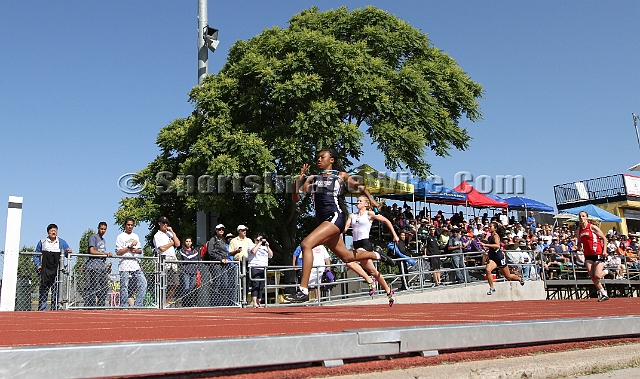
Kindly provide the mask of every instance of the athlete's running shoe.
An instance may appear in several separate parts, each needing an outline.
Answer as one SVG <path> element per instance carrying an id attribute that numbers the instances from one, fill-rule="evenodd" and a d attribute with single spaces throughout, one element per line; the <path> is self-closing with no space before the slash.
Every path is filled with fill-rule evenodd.
<path id="1" fill-rule="evenodd" d="M 601 302 L 606 301 L 610 299 L 607 295 L 602 295 L 598 301 L 599 302 Z"/>
<path id="2" fill-rule="evenodd" d="M 383 262 L 387 264 L 387 266 L 395 266 L 396 264 L 397 263 L 392 260 L 394 259 L 388 258 L 390 257 L 380 252 L 376 252 L 379 254 L 380 254 L 380 262 Z"/>
<path id="3" fill-rule="evenodd" d="M 296 293 L 292 295 L 289 295 L 285 296 L 285 300 L 288 300 L 289 302 L 296 303 L 300 303 L 309 301 L 309 296 L 308 294 L 304 294 L 299 288 Z"/>
<path id="4" fill-rule="evenodd" d="M 490 289 L 487 293 L 487 295 L 491 295 L 495 293 L 496 292 L 495 288 L 490 288 Z"/>
<path id="5" fill-rule="evenodd" d="M 377 289 L 377 284 L 376 279 L 372 279 L 372 282 L 370 283 L 368 283 L 369 289 L 369 295 L 372 296 L 374 295 Z"/>
<path id="6" fill-rule="evenodd" d="M 393 296 L 395 292 L 392 288 L 388 294 L 387 294 L 389 306 L 392 307 L 395 301 L 395 298 L 394 300 Z"/>

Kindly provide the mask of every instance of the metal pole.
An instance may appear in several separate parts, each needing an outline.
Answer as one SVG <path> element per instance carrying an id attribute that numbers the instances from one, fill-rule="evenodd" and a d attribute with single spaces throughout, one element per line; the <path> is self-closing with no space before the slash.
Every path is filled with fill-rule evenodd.
<path id="1" fill-rule="evenodd" d="M 204 35 L 208 22 L 208 0 L 198 0 L 198 85 L 202 85 L 205 77 L 208 73 L 208 49 L 205 44 Z M 208 226 L 207 213 L 203 211 L 197 211 L 196 216 L 196 245 L 200 246 L 205 244 L 208 238 Z"/>
<path id="2" fill-rule="evenodd" d="M 634 123 L 635 131 L 636 129 L 636 134 L 639 146 L 640 148 L 640 134 L 638 129 L 637 120 L 640 119 L 640 116 L 635 114 L 636 113 L 632 113 Z"/>
<path id="3" fill-rule="evenodd" d="M 202 85 L 204 78 L 208 72 L 208 49 L 205 44 L 204 36 L 205 30 L 208 24 L 208 0 L 198 0 L 198 85 Z"/>

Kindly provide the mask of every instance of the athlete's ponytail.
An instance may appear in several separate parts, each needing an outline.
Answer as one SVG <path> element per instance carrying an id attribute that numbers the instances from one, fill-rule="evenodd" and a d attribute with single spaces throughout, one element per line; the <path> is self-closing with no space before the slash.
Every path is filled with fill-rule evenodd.
<path id="1" fill-rule="evenodd" d="M 494 222 L 491 223 L 494 227 L 495 228 L 498 235 L 501 239 L 505 237 L 505 235 L 506 235 L 504 226 L 500 223 L 494 221 Z"/>

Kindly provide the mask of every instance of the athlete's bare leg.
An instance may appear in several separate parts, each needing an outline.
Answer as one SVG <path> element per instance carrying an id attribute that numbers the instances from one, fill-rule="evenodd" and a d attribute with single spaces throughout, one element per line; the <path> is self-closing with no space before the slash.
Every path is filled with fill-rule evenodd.
<path id="1" fill-rule="evenodd" d="M 486 264 L 486 268 L 485 270 L 488 283 L 491 289 L 494 289 L 494 284 L 492 271 L 497 267 L 497 265 L 493 260 L 489 260 Z"/>
<path id="2" fill-rule="evenodd" d="M 362 250 L 354 252 L 347 249 L 341 237 L 340 230 L 336 225 L 325 220 L 301 242 L 302 256 L 302 274 L 300 286 L 307 289 L 312 266 L 313 268 L 313 254 L 312 249 L 316 246 L 324 244 L 340 259 L 346 263 L 356 261 L 363 261 L 367 259 L 378 259 L 375 253 Z"/>

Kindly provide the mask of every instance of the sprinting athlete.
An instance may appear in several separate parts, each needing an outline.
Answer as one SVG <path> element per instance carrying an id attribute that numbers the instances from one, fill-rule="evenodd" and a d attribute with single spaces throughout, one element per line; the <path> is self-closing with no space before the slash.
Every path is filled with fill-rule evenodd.
<path id="1" fill-rule="evenodd" d="M 609 300 L 608 294 L 600 282 L 605 275 L 603 271 L 605 261 L 608 255 L 602 247 L 607 245 L 607 239 L 603 232 L 596 226 L 589 222 L 587 212 L 583 211 L 579 213 L 579 219 L 578 242 L 577 240 L 578 249 L 583 251 L 585 258 L 585 265 L 591 279 L 600 294 L 599 302 Z"/>
<path id="2" fill-rule="evenodd" d="M 501 248 L 500 241 L 504 234 L 504 227 L 500 224 L 494 221 L 489 224 L 489 230 L 491 234 L 487 242 L 479 242 L 481 246 L 489 248 L 488 259 L 486 265 L 486 276 L 490 288 L 486 295 L 491 295 L 495 292 L 492 271 L 497 267 L 502 274 L 507 280 L 514 281 L 519 281 L 521 285 L 524 285 L 524 279 L 516 275 L 511 273 L 507 266 L 505 255 Z"/>
<path id="3" fill-rule="evenodd" d="M 369 259 L 381 260 L 393 266 L 393 260 L 383 254 L 377 252 L 358 250 L 351 251 L 347 249 L 341 237 L 341 233 L 344 229 L 346 222 L 346 206 L 344 198 L 345 187 L 355 188 L 365 195 L 374 206 L 380 206 L 371 196 L 366 187 L 358 182 L 345 172 L 334 150 L 330 149 L 318 152 L 317 165 L 320 170 L 320 174 L 305 176 L 310 167 L 309 164 L 304 164 L 296 180 L 295 190 L 292 196 L 293 203 L 300 201 L 303 195 L 310 193 L 312 195 L 316 218 L 318 225 L 301 243 L 302 255 L 302 272 L 300 285 L 296 294 L 286 296 L 287 300 L 293 302 L 305 302 L 309 300 L 308 291 L 308 284 L 313 262 L 312 248 L 319 245 L 325 245 L 340 259 L 346 263 L 354 261 L 365 261 Z"/>
<path id="4" fill-rule="evenodd" d="M 393 240 L 397 243 L 399 239 L 390 221 L 382 215 L 376 215 L 371 209 L 369 199 L 364 195 L 358 197 L 357 204 L 358 213 L 350 214 L 348 218 L 344 229 L 345 233 L 351 226 L 353 241 L 353 250 L 360 249 L 367 251 L 373 251 L 373 247 L 369 239 L 371 226 L 373 220 L 377 220 L 386 224 L 393 236 Z M 394 290 L 389 287 L 383 276 L 379 273 L 370 259 L 361 262 L 362 266 L 356 262 L 352 262 L 346 263 L 346 266 L 351 269 L 366 280 L 369 286 L 369 293 L 372 297 L 376 291 L 376 282 L 380 283 L 386 293 L 388 298 L 389 306 L 394 305 Z M 364 270 L 374 276 L 373 280 Z"/>

